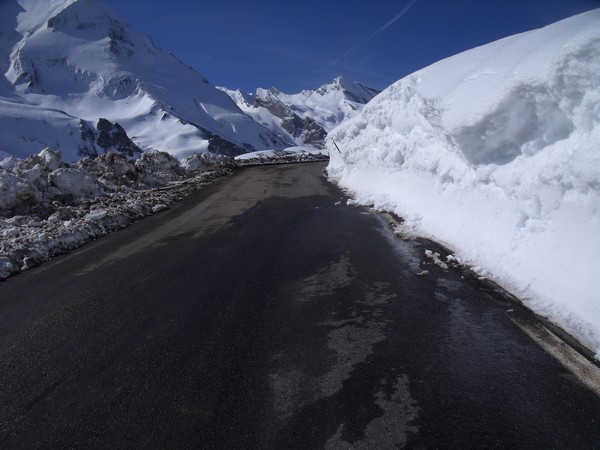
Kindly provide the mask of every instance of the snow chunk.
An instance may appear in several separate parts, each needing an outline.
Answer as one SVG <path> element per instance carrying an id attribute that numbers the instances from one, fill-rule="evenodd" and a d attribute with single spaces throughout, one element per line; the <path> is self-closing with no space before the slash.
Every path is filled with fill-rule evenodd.
<path id="1" fill-rule="evenodd" d="M 49 174 L 48 179 L 50 186 L 57 188 L 61 195 L 71 195 L 75 198 L 93 197 L 99 195 L 101 191 L 100 187 L 96 180 L 89 174 L 83 170 L 72 168 L 61 168 L 55 170 Z"/>
<path id="2" fill-rule="evenodd" d="M 14 264 L 8 257 L 0 256 L 0 279 L 4 279 L 8 277 L 11 273 L 15 272 L 16 268 Z"/>
<path id="3" fill-rule="evenodd" d="M 58 169 L 62 164 L 61 157 L 61 153 L 58 151 L 53 151 L 48 148 L 44 148 L 37 156 L 37 160 L 36 158 L 35 161 L 39 161 L 40 166 L 41 164 L 41 169 L 46 170 L 53 171 Z"/>
<path id="4" fill-rule="evenodd" d="M 142 182 L 151 187 L 155 187 L 162 186 L 183 176 L 184 172 L 178 160 L 168 153 L 154 150 L 142 154 L 140 158 L 135 163 L 135 167 L 140 173 Z"/>
<path id="5" fill-rule="evenodd" d="M 445 270 L 448 270 L 448 265 L 445 263 L 440 259 L 440 255 L 438 252 L 434 252 L 430 250 L 425 250 L 425 255 L 427 258 L 432 260 L 432 262 L 440 267 Z"/>
<path id="6" fill-rule="evenodd" d="M 163 210 L 168 208 L 168 206 L 162 203 L 161 203 L 154 205 L 152 208 L 152 212 L 155 213 Z"/>
<path id="7" fill-rule="evenodd" d="M 22 205 L 34 204 L 40 201 L 42 195 L 29 179 L 22 178 L 10 173 L 0 173 L 0 210 L 10 210 Z"/>
<path id="8" fill-rule="evenodd" d="M 95 210 L 85 215 L 84 219 L 91 222 L 98 221 L 105 218 L 107 216 L 108 212 L 107 210 Z"/>

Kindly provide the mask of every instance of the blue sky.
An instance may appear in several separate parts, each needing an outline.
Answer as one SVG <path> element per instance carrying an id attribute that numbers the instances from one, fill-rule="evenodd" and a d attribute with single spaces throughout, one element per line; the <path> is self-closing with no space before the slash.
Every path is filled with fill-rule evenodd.
<path id="1" fill-rule="evenodd" d="M 382 89 L 406 75 L 443 58 L 506 36 L 540 27 L 576 14 L 600 7 L 600 0 L 306 0 L 297 1 L 277 0 L 104 0 L 117 14 L 135 30 L 151 36 L 157 45 L 192 66 L 214 84 L 252 92 L 258 87 L 276 87 L 287 94 L 317 87 L 339 75 Z"/>

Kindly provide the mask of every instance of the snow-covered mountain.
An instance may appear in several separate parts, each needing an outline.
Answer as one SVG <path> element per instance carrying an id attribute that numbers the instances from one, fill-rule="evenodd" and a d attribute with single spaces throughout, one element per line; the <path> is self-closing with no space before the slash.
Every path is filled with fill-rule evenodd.
<path id="1" fill-rule="evenodd" d="M 133 31 L 99 0 L 3 0 L 0 4 L 0 154 L 23 156 L 36 153 L 46 146 L 60 148 L 65 159 L 72 160 L 88 154 L 92 155 L 126 147 L 125 151 L 131 154 L 151 148 L 167 151 L 179 157 L 206 150 L 227 154 L 239 154 L 246 151 L 286 147 L 295 143 L 285 135 L 279 135 L 264 127 L 242 112 L 226 94 L 217 89 L 190 67 L 155 46 L 150 38 Z M 119 135 L 118 141 L 106 140 L 109 123 L 112 131 L 107 135 Z M 132 138 L 133 144 L 123 137 L 123 131 Z"/>
<path id="2" fill-rule="evenodd" d="M 600 356 L 600 61 L 600 10 L 594 10 L 539 29 L 512 36 L 440 61 L 394 83 L 364 108 L 362 113 L 329 133 L 341 150 L 330 149 L 329 175 L 354 193 L 361 202 L 392 210 L 407 220 L 405 225 L 444 242 L 456 251 L 459 259 L 474 266 L 480 274 L 490 276 L 522 298 L 532 309 L 556 322 Z"/>
<path id="3" fill-rule="evenodd" d="M 328 132 L 344 120 L 355 116 L 379 91 L 357 82 L 349 81 L 341 77 L 337 77 L 330 83 L 313 90 L 305 90 L 296 94 L 285 94 L 275 88 L 267 89 L 258 88 L 255 94 L 245 94 L 238 90 L 230 90 L 222 88 L 246 114 L 254 118 L 258 122 L 280 134 L 286 135 L 300 145 L 308 145 L 318 148 L 325 148 L 325 138 Z"/>

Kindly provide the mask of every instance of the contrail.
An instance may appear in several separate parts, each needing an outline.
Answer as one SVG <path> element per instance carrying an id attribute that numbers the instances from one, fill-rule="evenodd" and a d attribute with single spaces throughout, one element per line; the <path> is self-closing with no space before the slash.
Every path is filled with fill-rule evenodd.
<path id="1" fill-rule="evenodd" d="M 364 44 L 371 39 L 376 35 L 380 33 L 389 27 L 402 17 L 403 15 L 407 13 L 418 0 L 411 0 L 405 7 L 390 20 L 367 37 L 362 40 L 347 51 L 339 57 L 322 68 L 316 73 L 320 73 L 326 69 L 336 64 L 345 57 L 352 52 L 357 48 Z"/>

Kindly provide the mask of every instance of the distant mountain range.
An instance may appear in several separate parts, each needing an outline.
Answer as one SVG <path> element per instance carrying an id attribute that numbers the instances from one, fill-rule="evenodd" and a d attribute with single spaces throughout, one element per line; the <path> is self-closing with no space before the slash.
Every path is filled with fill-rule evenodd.
<path id="1" fill-rule="evenodd" d="M 22 157 L 39 152 L 44 147 L 60 148 L 66 161 L 114 150 L 133 155 L 149 149 L 159 149 L 180 157 L 204 151 L 232 155 L 258 150 L 283 148 L 300 144 L 322 148 L 327 131 L 360 108 L 378 92 L 373 89 L 339 78 L 315 90 L 288 95 L 273 89 L 259 89 L 253 95 L 217 88 L 174 56 L 156 47 L 150 38 L 135 32 L 99 0 L 1 0 L 0 5 L 0 64 L 3 74 L 0 78 L 0 157 L 10 154 Z"/>
<path id="2" fill-rule="evenodd" d="M 246 114 L 254 118 L 258 122 L 282 135 L 286 136 L 299 145 L 309 145 L 319 148 L 325 148 L 324 140 L 328 132 L 344 120 L 357 114 L 379 91 L 356 82 L 349 81 L 341 77 L 337 77 L 330 83 L 313 90 L 305 90 L 297 94 L 285 94 L 274 88 L 268 90 L 258 88 L 255 94 L 244 94 L 239 90 L 234 91 L 222 88 Z"/>

